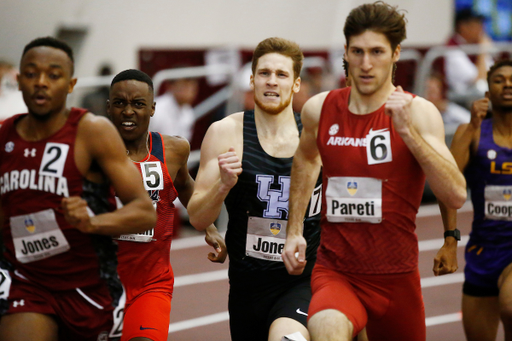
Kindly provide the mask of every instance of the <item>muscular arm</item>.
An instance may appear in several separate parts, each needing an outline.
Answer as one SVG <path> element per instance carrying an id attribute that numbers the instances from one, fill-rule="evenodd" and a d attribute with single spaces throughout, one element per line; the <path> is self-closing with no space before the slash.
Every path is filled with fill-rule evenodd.
<path id="1" fill-rule="evenodd" d="M 84 214 L 84 200 L 76 197 L 63 199 L 63 206 L 69 222 L 83 232 L 110 235 L 117 235 L 127 233 L 137 233 L 145 231 L 153 227 L 156 222 L 156 214 L 149 197 L 142 183 L 140 174 L 130 160 L 126 157 L 124 145 L 115 127 L 107 120 L 100 117 L 94 117 L 87 115 L 80 121 L 77 138 L 77 142 L 83 146 L 84 158 L 89 158 L 96 161 L 115 189 L 117 195 L 124 206 L 115 211 L 98 215 L 90 218 Z M 69 212 L 74 212 L 71 217 Z"/>
<path id="2" fill-rule="evenodd" d="M 459 169 L 463 172 L 470 160 L 472 149 L 477 146 L 480 134 L 480 126 L 482 121 L 487 113 L 489 100 L 487 99 L 481 99 L 473 103 L 471 113 L 472 115 L 470 123 L 459 126 L 454 136 L 451 147 L 451 151 Z M 442 248 L 438 252 L 434 260 L 434 264 L 433 271 L 436 276 L 454 272 L 457 270 L 457 258 L 456 256 L 457 242 L 454 237 L 447 237 Z M 439 202 L 445 232 L 446 231 L 456 229 L 457 225 L 457 209 L 449 208 L 443 203 Z"/>
<path id="3" fill-rule="evenodd" d="M 386 114 L 392 117 L 394 126 L 422 168 L 436 197 L 448 207 L 457 209 L 463 205 L 466 199 L 466 183 L 463 175 L 458 169 L 455 161 L 444 141 L 444 128 L 441 116 L 433 104 L 419 97 L 413 99 L 400 88 L 391 95 L 386 103 Z"/>
<path id="4" fill-rule="evenodd" d="M 221 210 L 224 201 L 230 190 L 236 183 L 238 179 L 238 175 L 242 172 L 241 165 L 241 161 L 237 155 L 242 155 L 242 144 L 238 142 L 236 136 L 241 135 L 242 130 L 241 123 L 232 117 L 228 117 L 213 124 L 208 130 L 202 143 L 200 165 L 196 180 L 194 192 L 189 202 L 188 211 L 191 224 L 198 230 L 204 230 L 216 220 Z M 237 130 L 241 130 L 239 134 L 235 134 Z"/>
<path id="5" fill-rule="evenodd" d="M 289 216 L 287 228 L 287 235 L 286 242 L 282 256 L 287 269 L 290 274 L 301 274 L 305 266 L 305 254 L 307 245 L 303 235 L 303 221 L 309 200 L 320 171 L 321 165 L 321 158 L 316 143 L 319 119 L 322 106 L 327 93 L 322 93 L 310 99 L 304 106 L 301 116 L 303 128 L 298 148 L 294 155 L 291 173 L 291 179 L 289 203 Z M 294 257 L 296 252 L 299 252 L 298 257 Z"/>

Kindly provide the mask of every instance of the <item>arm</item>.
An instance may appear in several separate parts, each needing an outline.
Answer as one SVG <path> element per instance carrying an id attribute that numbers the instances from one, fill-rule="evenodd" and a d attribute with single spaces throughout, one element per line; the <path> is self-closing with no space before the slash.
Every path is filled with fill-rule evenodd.
<path id="1" fill-rule="evenodd" d="M 236 120 L 230 116 L 211 125 L 206 134 L 202 143 L 200 165 L 196 180 L 194 192 L 189 202 L 188 209 L 191 224 L 198 230 L 204 230 L 216 220 L 221 210 L 224 201 L 230 190 L 238 182 L 238 175 L 242 173 L 241 162 L 238 155 L 242 155 L 242 150 L 241 143 L 237 143 L 236 135 L 238 130 L 240 135 L 242 131 L 241 123 L 235 121 Z"/>
<path id="2" fill-rule="evenodd" d="M 285 246 L 282 255 L 283 260 L 289 273 L 293 275 L 297 275 L 301 274 L 306 264 L 305 255 L 307 245 L 303 235 L 303 222 L 310 196 L 305 194 L 312 193 L 321 168 L 321 160 L 316 141 L 319 121 L 321 109 L 327 93 L 321 93 L 308 100 L 304 106 L 301 115 L 303 128 L 298 148 L 294 155 L 291 173 L 291 180 L 289 202 L 289 217 L 287 227 L 287 234 Z M 295 256 L 298 251 L 298 257 Z"/>
<path id="3" fill-rule="evenodd" d="M 396 91 L 391 94 L 385 105 L 385 112 L 392 118 L 394 127 L 401 137 L 424 171 L 433 191 L 437 198 L 449 207 L 457 209 L 463 205 L 466 199 L 466 183 L 463 175 L 458 169 L 455 161 L 444 141 L 444 128 L 440 113 L 433 104 L 419 97 L 413 99 L 411 95 L 405 93 L 399 86 Z"/>
<path id="4" fill-rule="evenodd" d="M 82 199 L 77 197 L 63 198 L 62 205 L 68 222 L 83 232 L 110 235 L 117 235 L 127 233 L 137 233 L 145 231 L 153 227 L 156 222 L 156 214 L 149 197 L 143 186 L 140 174 L 136 168 L 126 156 L 124 144 L 114 126 L 107 119 L 87 114 L 80 122 L 77 137 L 77 151 L 79 162 L 78 166 L 86 164 L 83 174 L 87 177 L 91 163 L 95 160 L 111 183 L 124 206 L 115 211 L 90 217 L 87 212 L 87 203 Z"/>
<path id="5" fill-rule="evenodd" d="M 470 159 L 472 149 L 478 142 L 480 131 L 480 126 L 482 121 L 486 116 L 489 105 L 489 98 L 485 98 L 473 102 L 471 113 L 472 117 L 470 123 L 459 126 L 455 134 L 451 147 L 451 151 L 455 159 L 460 170 L 464 171 Z M 457 260 L 457 240 L 452 237 L 446 237 L 444 243 L 434 259 L 434 264 L 433 271 L 436 276 L 454 272 L 458 269 Z M 457 226 L 457 213 L 455 209 L 446 207 L 441 201 L 439 203 L 445 231 L 454 230 Z"/>
<path id="6" fill-rule="evenodd" d="M 187 164 L 190 151 L 190 145 L 186 139 L 175 137 L 171 138 L 166 136 L 166 162 L 168 170 L 175 169 L 177 164 L 179 166 L 174 181 L 173 181 L 180 200 L 186 209 L 190 199 L 194 190 L 194 181 L 190 175 Z M 227 256 L 227 250 L 225 244 L 224 239 L 220 234 L 215 226 L 212 224 L 205 229 L 205 240 L 207 244 L 213 247 L 217 253 L 210 252 L 208 255 L 208 259 L 213 262 L 223 263 Z M 171 143 L 171 139 L 174 139 L 175 143 Z"/>

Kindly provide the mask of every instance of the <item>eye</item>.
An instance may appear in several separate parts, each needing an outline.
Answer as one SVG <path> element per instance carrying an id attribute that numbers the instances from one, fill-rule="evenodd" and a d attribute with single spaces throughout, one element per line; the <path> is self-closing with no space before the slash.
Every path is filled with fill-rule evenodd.
<path id="1" fill-rule="evenodd" d="M 134 105 L 135 107 L 140 108 L 145 107 L 145 103 L 141 102 L 135 102 Z"/>
<path id="2" fill-rule="evenodd" d="M 55 80 L 56 80 L 60 78 L 60 74 L 53 73 L 52 72 L 49 76 L 50 79 Z"/>
<path id="3" fill-rule="evenodd" d="M 36 72 L 27 71 L 23 73 L 26 78 L 34 78 L 36 74 L 34 73 Z"/>

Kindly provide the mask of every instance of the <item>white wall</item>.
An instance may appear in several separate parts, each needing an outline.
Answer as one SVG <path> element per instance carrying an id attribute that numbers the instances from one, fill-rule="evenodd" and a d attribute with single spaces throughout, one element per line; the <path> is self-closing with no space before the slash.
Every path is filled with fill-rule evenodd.
<path id="1" fill-rule="evenodd" d="M 280 36 L 296 41 L 304 49 L 326 49 L 343 45 L 344 39 L 342 30 L 345 19 L 350 9 L 368 1 L 358 0 L 144 0 L 0 0 L 0 57 L 18 63 L 24 45 L 36 37 L 55 34 L 61 26 L 88 28 L 88 33 L 76 64 L 76 76 L 87 76 L 95 74 L 99 65 L 104 61 L 112 61 L 115 71 L 137 66 L 137 50 L 142 47 L 202 48 L 228 45 L 252 48 L 261 40 L 270 36 Z M 451 31 L 453 13 L 452 0 L 388 0 L 392 4 L 407 10 L 408 28 L 408 38 L 403 46 L 425 46 L 443 43 Z"/>

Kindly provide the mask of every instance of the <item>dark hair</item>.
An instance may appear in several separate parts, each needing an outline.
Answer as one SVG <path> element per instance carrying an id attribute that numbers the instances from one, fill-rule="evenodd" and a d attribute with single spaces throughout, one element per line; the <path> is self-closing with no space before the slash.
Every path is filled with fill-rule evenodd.
<path id="1" fill-rule="evenodd" d="M 512 59 L 503 59 L 498 61 L 492 66 L 491 66 L 487 74 L 487 80 L 488 84 L 490 84 L 490 80 L 493 73 L 498 69 L 504 66 L 508 66 L 512 67 Z"/>
<path id="2" fill-rule="evenodd" d="M 474 20 L 482 22 L 485 20 L 485 16 L 476 12 L 473 11 L 472 8 L 465 8 L 456 12 L 455 17 L 454 24 L 455 22 L 455 29 L 461 23 L 465 22 L 469 22 Z"/>
<path id="3" fill-rule="evenodd" d="M 71 75 L 73 75 L 74 71 L 74 62 L 73 51 L 67 43 L 63 41 L 50 36 L 46 36 L 48 37 L 43 37 L 37 38 L 33 40 L 25 46 L 22 54 L 22 58 L 29 50 L 36 47 L 45 46 L 54 48 L 59 49 L 65 52 L 71 61 L 72 68 Z"/>
<path id="4" fill-rule="evenodd" d="M 381 1 L 378 1 L 372 4 L 365 4 L 355 8 L 350 12 L 346 20 L 344 28 L 344 33 L 347 45 L 349 45 L 349 40 L 352 36 L 356 36 L 361 34 L 368 30 L 384 34 L 390 43 L 393 52 L 396 48 L 406 37 L 406 22 L 405 15 L 398 12 L 396 7 L 394 7 Z"/>
<path id="5" fill-rule="evenodd" d="M 291 58 L 293 62 L 294 78 L 295 79 L 299 77 L 301 72 L 304 57 L 302 52 L 298 44 L 294 42 L 281 38 L 276 37 L 272 37 L 264 40 L 259 43 L 254 51 L 252 62 L 252 72 L 254 75 L 259 58 L 266 54 L 271 53 L 278 53 Z"/>
<path id="6" fill-rule="evenodd" d="M 139 70 L 135 69 L 129 69 L 121 72 L 116 75 L 113 79 L 111 83 L 111 87 L 116 83 L 127 80 L 134 80 L 146 83 L 147 84 L 153 93 L 153 83 L 151 78 L 145 73 Z"/>

